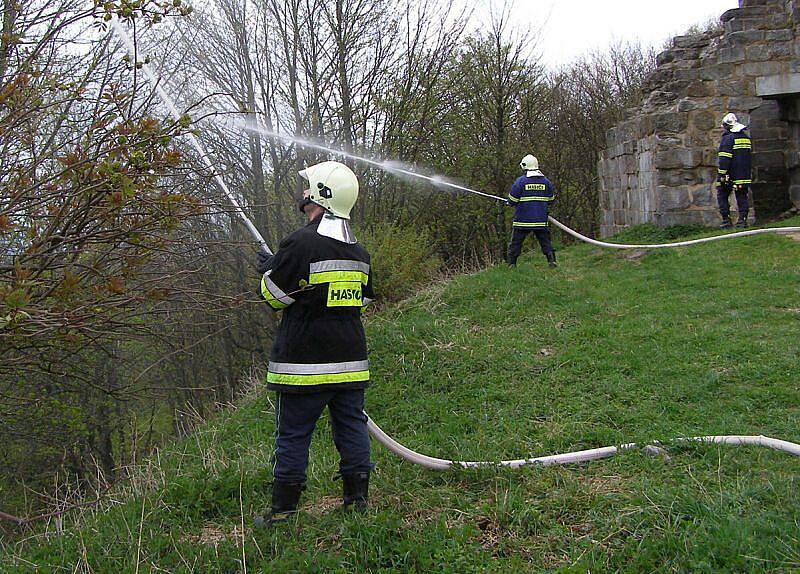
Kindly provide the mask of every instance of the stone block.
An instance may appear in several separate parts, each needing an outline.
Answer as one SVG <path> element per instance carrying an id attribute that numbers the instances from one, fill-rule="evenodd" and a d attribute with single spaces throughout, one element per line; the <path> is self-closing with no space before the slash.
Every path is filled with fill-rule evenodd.
<path id="1" fill-rule="evenodd" d="M 754 45 L 746 47 L 746 58 L 750 61 L 764 61 L 769 60 L 772 56 L 771 46 L 763 44 L 758 45 Z"/>
<path id="2" fill-rule="evenodd" d="M 694 34 L 674 37 L 672 41 L 672 45 L 677 48 L 700 48 L 708 45 L 712 36 L 705 34 Z"/>
<path id="3" fill-rule="evenodd" d="M 705 132 L 715 128 L 717 125 L 717 119 L 714 113 L 709 111 L 696 111 L 690 113 L 690 122 L 694 129 Z"/>
<path id="4" fill-rule="evenodd" d="M 690 84 L 686 88 L 686 96 L 694 98 L 700 98 L 713 96 L 717 95 L 716 86 L 714 82 L 704 81 L 697 81 Z"/>
<path id="5" fill-rule="evenodd" d="M 677 97 L 676 93 L 671 91 L 664 91 L 658 90 L 651 93 L 643 107 L 653 107 L 653 108 L 665 106 L 673 102 Z"/>
<path id="6" fill-rule="evenodd" d="M 757 108 L 761 106 L 764 101 L 758 97 L 742 96 L 740 97 L 731 97 L 728 104 L 730 109 L 735 110 L 745 110 L 749 111 Z"/>
<path id="7" fill-rule="evenodd" d="M 659 200 L 659 205 L 660 211 L 674 211 L 686 209 L 691 205 L 690 196 L 687 187 L 671 187 L 659 186 L 657 189 Z"/>
<path id="8" fill-rule="evenodd" d="M 773 184 L 784 184 L 788 179 L 788 170 L 782 166 L 780 167 L 771 168 L 765 167 L 755 167 L 753 180 L 772 185 Z"/>
<path id="9" fill-rule="evenodd" d="M 771 42 L 767 45 L 769 58 L 780 59 L 786 59 L 791 57 L 794 52 L 794 45 L 790 42 Z"/>
<path id="10" fill-rule="evenodd" d="M 735 70 L 733 64 L 721 64 L 719 65 L 712 65 L 701 67 L 698 71 L 700 79 L 705 80 L 716 81 L 728 78 L 732 76 Z"/>
<path id="11" fill-rule="evenodd" d="M 677 187 L 689 185 L 697 185 L 705 182 L 704 173 L 706 170 L 697 168 L 695 169 L 677 169 L 663 170 L 656 172 L 656 181 L 658 186 L 671 187 Z"/>
<path id="12" fill-rule="evenodd" d="M 684 69 L 676 69 L 674 75 L 675 80 L 681 82 L 689 82 L 697 80 L 700 78 L 701 74 L 700 68 L 688 68 Z M 671 86 L 673 84 L 668 82 L 665 86 L 665 89 L 667 85 Z M 671 88 L 668 88 L 672 91 L 676 91 Z"/>
<path id="13" fill-rule="evenodd" d="M 754 25 L 751 20 L 742 18 L 738 18 L 740 19 L 735 19 L 724 22 L 723 26 L 725 35 L 732 33 L 745 30 L 746 29 L 752 29 Z"/>
<path id="14" fill-rule="evenodd" d="M 721 19 L 724 21 L 734 18 L 756 18 L 770 14 L 774 8 L 773 6 L 767 7 L 763 5 L 753 6 L 747 5 L 736 9 L 728 10 L 722 15 Z"/>
<path id="15" fill-rule="evenodd" d="M 712 193 L 712 184 L 707 184 L 694 187 L 691 190 L 691 196 L 692 204 L 699 207 L 712 207 L 716 205 L 715 197 L 715 193 Z"/>
<path id="16" fill-rule="evenodd" d="M 757 149 L 758 143 L 762 140 L 778 140 L 782 139 L 783 131 L 777 127 L 772 127 L 769 122 L 764 123 L 756 121 L 751 121 L 749 128 L 750 136 L 754 139 L 754 145 Z"/>
<path id="17" fill-rule="evenodd" d="M 800 73 L 786 73 L 788 74 L 768 75 L 763 75 L 756 79 L 756 93 L 760 96 L 772 96 L 785 94 L 800 93 Z"/>
<path id="18" fill-rule="evenodd" d="M 663 226 L 686 225 L 704 225 L 703 211 L 679 211 L 681 212 L 667 213 L 659 213 L 654 215 L 654 219 L 657 225 Z"/>
<path id="19" fill-rule="evenodd" d="M 676 169 L 681 167 L 683 162 L 683 150 L 664 150 L 656 153 L 655 160 L 655 166 L 657 170 L 661 170 Z"/>
<path id="20" fill-rule="evenodd" d="M 699 109 L 705 108 L 707 106 L 705 104 L 694 99 L 684 98 L 678 102 L 677 109 L 678 112 L 688 112 Z"/>
<path id="21" fill-rule="evenodd" d="M 758 25 L 759 28 L 772 30 L 779 29 L 783 29 L 791 26 L 791 16 L 785 13 L 776 13 L 768 16 L 760 21 Z"/>
<path id="22" fill-rule="evenodd" d="M 785 154 L 781 151 L 754 151 L 752 155 L 753 163 L 753 167 L 760 169 L 763 168 L 786 168 L 786 161 Z"/>
<path id="23" fill-rule="evenodd" d="M 775 41 L 780 42 L 791 41 L 794 36 L 792 29 L 780 29 L 778 30 L 770 30 L 765 32 L 765 40 L 771 42 Z"/>
<path id="24" fill-rule="evenodd" d="M 731 33 L 725 35 L 726 42 L 733 46 L 738 45 L 750 45 L 763 40 L 765 36 L 765 32 L 757 29 L 753 29 L 749 30 L 745 30 Z"/>
<path id="25" fill-rule="evenodd" d="M 648 172 L 652 171 L 653 167 L 653 153 L 650 151 L 639 153 L 638 160 L 639 164 L 638 167 L 638 172 Z"/>
<path id="26" fill-rule="evenodd" d="M 789 68 L 788 62 L 769 61 L 765 62 L 747 62 L 742 65 L 742 73 L 747 76 L 753 76 L 758 77 L 766 75 L 777 75 L 787 72 Z"/>
<path id="27" fill-rule="evenodd" d="M 793 185 L 790 189 L 790 196 L 791 200 L 795 207 L 800 208 L 800 185 Z"/>
<path id="28" fill-rule="evenodd" d="M 658 54 L 656 58 L 656 62 L 657 66 L 662 66 L 669 63 L 673 62 L 676 58 L 676 54 L 674 50 L 667 50 Z"/>
<path id="29" fill-rule="evenodd" d="M 759 139 L 754 142 L 755 150 L 759 152 L 779 151 L 782 152 L 787 153 L 787 167 L 793 167 L 793 164 L 790 163 L 790 159 L 788 155 L 788 142 L 784 139 Z M 800 162 L 796 165 L 800 166 Z"/>
<path id="30" fill-rule="evenodd" d="M 734 63 L 743 62 L 746 57 L 745 49 L 741 46 L 735 46 L 737 47 L 721 48 L 718 53 L 718 57 L 717 61 L 720 63 Z"/>
<path id="31" fill-rule="evenodd" d="M 676 112 L 666 112 L 655 115 L 655 129 L 659 134 L 666 133 L 671 133 L 682 132 L 688 127 L 688 114 Z"/>

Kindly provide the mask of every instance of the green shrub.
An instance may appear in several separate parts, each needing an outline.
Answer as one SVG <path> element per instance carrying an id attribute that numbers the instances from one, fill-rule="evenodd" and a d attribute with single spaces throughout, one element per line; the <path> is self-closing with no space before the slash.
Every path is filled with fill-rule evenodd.
<path id="1" fill-rule="evenodd" d="M 407 228 L 394 224 L 381 224 L 370 228 L 360 230 L 357 234 L 360 242 L 371 252 L 376 294 L 381 302 L 400 300 L 410 295 L 421 286 L 430 282 L 442 267 L 441 258 L 435 253 L 431 239 L 425 231 Z"/>

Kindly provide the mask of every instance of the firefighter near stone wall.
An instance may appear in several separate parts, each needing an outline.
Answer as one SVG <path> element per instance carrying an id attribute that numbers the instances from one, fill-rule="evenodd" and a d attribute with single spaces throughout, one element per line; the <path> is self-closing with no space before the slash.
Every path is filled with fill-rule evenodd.
<path id="1" fill-rule="evenodd" d="M 549 266 L 554 269 L 557 265 L 555 252 L 551 243 L 551 235 L 548 226 L 548 206 L 554 201 L 554 191 L 552 183 L 547 179 L 539 169 L 538 159 L 532 155 L 526 155 L 520 163 L 520 167 L 525 173 L 516 180 L 512 186 L 506 203 L 510 206 L 515 206 L 512 237 L 507 254 L 507 262 L 510 267 L 515 267 L 525 239 L 529 234 L 533 233 L 538 241 L 542 252 L 547 259 Z"/>
<path id="2" fill-rule="evenodd" d="M 735 227 L 742 229 L 746 228 L 749 211 L 749 192 L 751 184 L 752 142 L 745 125 L 740 123 L 734 113 L 727 113 L 722 121 L 723 133 L 719 147 L 718 156 L 718 176 L 716 185 L 718 206 L 722 221 L 720 228 L 727 229 L 732 227 L 729 198 L 731 193 L 735 194 L 738 211 L 738 220 Z"/>
<path id="3" fill-rule="evenodd" d="M 335 445 L 340 455 L 339 473 L 343 484 L 344 508 L 367 509 L 370 470 L 370 442 L 364 410 L 364 393 L 370 378 L 365 334 L 360 318 L 362 309 L 374 299 L 369 253 L 356 241 L 348 222 L 359 188 L 356 176 L 346 165 L 331 160 L 307 168 L 300 173 L 310 184 L 299 207 L 309 220 L 308 224 L 282 240 L 274 257 L 259 253 L 258 270 L 262 275 L 260 294 L 273 310 L 283 312 L 270 355 L 267 379 L 269 389 L 276 391 L 276 437 L 273 458 L 273 478 L 271 508 L 255 519 L 255 527 L 265 527 L 288 518 L 296 511 L 305 484 L 310 442 L 317 421 L 327 405 Z"/>

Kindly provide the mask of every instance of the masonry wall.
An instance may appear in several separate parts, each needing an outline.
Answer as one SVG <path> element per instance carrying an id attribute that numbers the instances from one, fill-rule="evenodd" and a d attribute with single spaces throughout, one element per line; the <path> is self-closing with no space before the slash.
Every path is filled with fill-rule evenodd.
<path id="1" fill-rule="evenodd" d="M 692 224 L 716 224 L 719 220 L 713 188 L 716 180 L 717 148 L 721 136 L 720 119 L 729 111 L 735 112 L 743 123 L 749 125 L 754 147 L 753 217 L 771 217 L 792 207 L 791 198 L 800 206 L 800 114 L 796 97 L 789 92 L 796 87 L 785 79 L 800 80 L 800 0 L 740 0 L 740 7 L 722 14 L 723 31 L 674 38 L 670 49 L 658 55 L 658 67 L 646 83 L 647 96 L 642 106 L 629 112 L 627 119 L 607 132 L 607 149 L 602 152 L 598 165 L 600 198 L 602 211 L 601 233 L 608 236 L 630 225 L 653 222 L 659 225 Z"/>

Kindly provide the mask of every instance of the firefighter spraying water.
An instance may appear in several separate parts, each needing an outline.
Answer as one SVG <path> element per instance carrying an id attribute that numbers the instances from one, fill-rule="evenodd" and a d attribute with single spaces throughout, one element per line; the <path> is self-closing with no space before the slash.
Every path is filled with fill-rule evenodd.
<path id="1" fill-rule="evenodd" d="M 374 299 L 369 254 L 357 241 L 349 225 L 350 213 L 358 197 L 359 184 L 354 173 L 341 162 L 327 161 L 307 168 L 300 173 L 309 186 L 299 207 L 310 223 L 283 239 L 274 257 L 259 253 L 257 267 L 262 276 L 261 295 L 274 311 L 283 311 L 270 356 L 267 379 L 269 389 L 276 391 L 276 436 L 271 509 L 256 519 L 256 525 L 262 527 L 285 519 L 296 510 L 305 483 L 311 438 L 317 421 L 327 406 L 329 412 L 334 442 L 341 458 L 339 472 L 342 479 L 344 507 L 366 510 L 370 470 L 370 443 L 364 411 L 364 391 L 370 380 L 365 333 L 360 318 L 361 310 Z"/>

